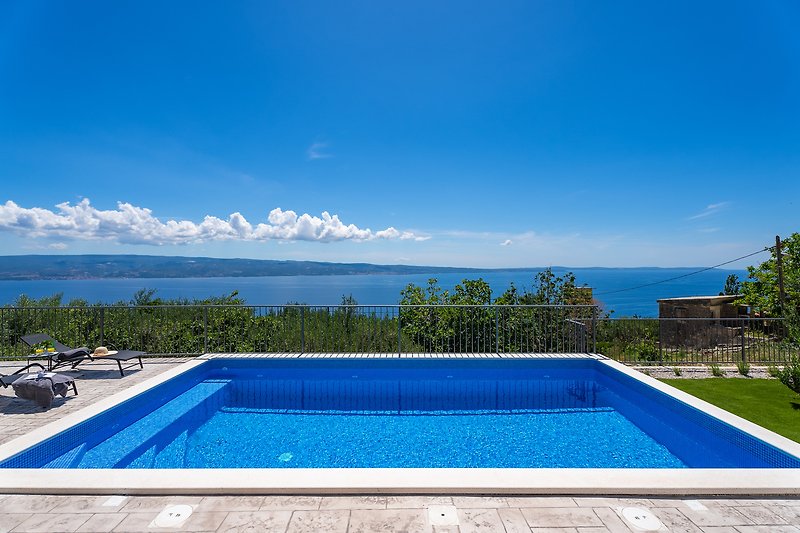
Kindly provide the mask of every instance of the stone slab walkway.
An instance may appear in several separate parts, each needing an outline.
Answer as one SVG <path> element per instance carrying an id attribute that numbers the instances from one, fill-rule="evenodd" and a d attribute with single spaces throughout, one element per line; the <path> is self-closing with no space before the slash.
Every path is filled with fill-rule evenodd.
<path id="1" fill-rule="evenodd" d="M 439 532 L 632 533 L 643 531 L 624 519 L 622 509 L 630 507 L 648 511 L 658 518 L 662 531 L 693 533 L 800 533 L 800 499 L 706 499 L 641 497 L 637 498 L 547 496 L 395 496 L 125 496 L 122 489 L 120 496 L 0 495 L 0 532 L 112 532 L 169 531 L 218 532 L 339 532 L 344 533 L 391 532 Z M 113 364 L 88 363 L 72 374 L 77 378 L 79 395 L 57 400 L 49 410 L 43 410 L 31 402 L 15 398 L 11 389 L 0 389 L 0 443 L 4 442 L 162 372 L 186 360 L 166 359 L 147 359 L 143 370 L 132 370 L 121 378 Z M 191 512 L 185 520 L 172 527 L 158 527 L 157 518 L 166 508 L 175 505 L 187 505 Z M 18 362 L 2 362 L 0 373 L 7 373 L 21 366 Z"/>
<path id="2" fill-rule="evenodd" d="M 319 532 L 357 533 L 379 532 L 544 533 L 633 533 L 642 531 L 624 520 L 622 510 L 627 507 L 649 510 L 661 523 L 660 531 L 691 533 L 800 533 L 800 500 L 782 500 L 686 499 L 551 497 L 370 496 L 344 497 L 287 496 L 166 496 L 162 497 L 56 496 L 0 495 L 0 531 L 18 533 L 51 532 L 135 532 L 153 531 L 314 533 Z M 173 527 L 160 527 L 154 522 L 164 509 L 174 505 L 187 505 L 192 511 L 186 520 Z"/>

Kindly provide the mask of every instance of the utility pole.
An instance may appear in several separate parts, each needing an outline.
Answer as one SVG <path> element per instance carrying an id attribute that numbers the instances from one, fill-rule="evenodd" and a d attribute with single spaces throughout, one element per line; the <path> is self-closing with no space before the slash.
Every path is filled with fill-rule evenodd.
<path id="1" fill-rule="evenodd" d="M 778 280 L 779 298 L 779 305 L 781 312 L 783 311 L 785 296 L 782 262 L 781 240 L 779 236 L 776 236 L 776 264 Z"/>

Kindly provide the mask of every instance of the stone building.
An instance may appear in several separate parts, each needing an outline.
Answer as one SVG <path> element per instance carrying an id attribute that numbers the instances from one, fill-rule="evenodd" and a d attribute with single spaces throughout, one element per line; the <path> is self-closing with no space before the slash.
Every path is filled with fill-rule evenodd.
<path id="1" fill-rule="evenodd" d="M 741 327 L 737 319 L 748 316 L 749 308 L 735 303 L 739 295 L 723 295 L 721 296 L 698 296 L 658 299 L 659 309 L 660 340 L 663 348 L 692 348 L 696 349 L 711 348 L 722 345 L 742 344 Z"/>

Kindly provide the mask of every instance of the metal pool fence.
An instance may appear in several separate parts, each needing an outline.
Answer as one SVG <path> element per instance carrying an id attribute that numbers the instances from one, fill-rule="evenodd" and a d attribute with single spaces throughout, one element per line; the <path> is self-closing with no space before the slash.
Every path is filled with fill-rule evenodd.
<path id="1" fill-rule="evenodd" d="M 728 319 L 694 318 L 624 318 L 599 320 L 595 326 L 596 352 L 626 363 L 665 365 L 692 364 L 737 364 L 741 363 L 770 364 L 782 364 L 800 355 L 797 339 L 791 340 L 787 320 L 780 318 L 755 318 L 743 317 Z"/>
<path id="2" fill-rule="evenodd" d="M 97 306 L 81 307 L 0 307 L 0 352 L 6 358 L 24 358 L 31 350 L 20 341 L 22 335 L 44 332 L 70 346 L 106 346 L 144 350 L 151 354 L 172 355 L 211 353 L 418 353 L 422 354 L 471 353 L 578 353 L 597 352 L 624 362 L 650 364 L 763 362 L 781 364 L 797 353 L 797 347 L 788 341 L 785 323 L 782 319 L 683 319 L 601 318 L 595 306 L 475 305 L 345 305 L 323 306 L 293 305 L 269 306 L 193 305 L 150 306 Z"/>

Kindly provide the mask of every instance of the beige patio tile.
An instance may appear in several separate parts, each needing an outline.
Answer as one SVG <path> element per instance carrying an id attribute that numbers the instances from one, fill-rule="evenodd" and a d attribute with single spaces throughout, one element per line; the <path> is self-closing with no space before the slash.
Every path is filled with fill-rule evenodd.
<path id="1" fill-rule="evenodd" d="M 800 498 L 792 499 L 785 499 L 753 498 L 749 498 L 747 499 L 739 499 L 735 500 L 737 506 L 750 506 L 759 505 L 768 506 L 772 505 L 785 506 L 796 506 L 800 507 Z"/>
<path id="2" fill-rule="evenodd" d="M 371 510 L 351 510 L 348 533 L 398 532 L 409 533 L 427 533 L 433 530 L 427 520 L 425 511 L 421 510 L 399 509 L 375 509 Z"/>
<path id="3" fill-rule="evenodd" d="M 77 533 L 108 533 L 113 531 L 127 515 L 123 513 L 103 513 L 92 515 L 86 522 L 77 529 Z"/>
<path id="4" fill-rule="evenodd" d="M 178 528 L 150 528 L 149 525 L 156 517 L 158 513 L 148 512 L 134 512 L 128 514 L 113 531 L 125 533 L 139 533 L 143 531 L 150 531 L 154 532 L 163 531 L 174 531 L 197 532 L 216 531 L 225 519 L 227 513 L 222 512 L 200 513 L 193 513 L 186 522 Z"/>
<path id="5" fill-rule="evenodd" d="M 506 498 L 507 506 L 514 508 L 537 507 L 557 507 L 561 508 L 570 507 L 575 507 L 576 505 L 575 499 L 568 497 L 552 497 L 530 496 L 521 496 L 519 497 L 510 497 Z"/>
<path id="6" fill-rule="evenodd" d="M 157 514 L 169 505 L 181 505 L 179 504 L 191 505 L 194 509 L 199 505 L 203 498 L 202 496 L 139 496 L 130 498 L 120 511 L 128 513 L 136 513 L 149 512 Z"/>
<path id="7" fill-rule="evenodd" d="M 14 528 L 14 533 L 50 533 L 54 532 L 67 533 L 74 532 L 92 516 L 89 514 L 85 514 L 42 513 L 32 515 Z"/>
<path id="8" fill-rule="evenodd" d="M 433 533 L 460 533 L 458 526 L 433 526 Z"/>
<path id="9" fill-rule="evenodd" d="M 629 528 L 623 520 L 613 509 L 606 507 L 598 507 L 593 509 L 595 513 L 610 533 L 630 533 L 632 528 Z"/>
<path id="10" fill-rule="evenodd" d="M 530 528 L 531 533 L 579 533 L 580 530 L 578 528 L 568 527 L 563 528 L 561 527 L 547 527 L 543 528 Z M 599 530 L 599 533 L 607 533 L 606 529 L 602 527 L 598 528 L 591 528 L 594 529 Z"/>
<path id="11" fill-rule="evenodd" d="M 220 533 L 242 533 L 246 532 L 259 533 L 283 533 L 286 529 L 289 523 L 292 513 L 291 511 L 235 511 L 229 512 L 217 531 Z"/>
<path id="12" fill-rule="evenodd" d="M 213 496 L 203 498 L 193 511 L 198 512 L 209 512 L 218 511 L 222 512 L 233 511 L 258 511 L 264 503 L 265 497 L 261 496 Z"/>
<path id="13" fill-rule="evenodd" d="M 113 506 L 102 505 L 109 500 L 110 496 L 104 495 L 102 496 L 78 496 L 66 498 L 52 509 L 51 512 L 58 513 L 117 513 L 129 502 L 129 498 L 125 498 L 119 505 Z"/>
<path id="14" fill-rule="evenodd" d="M 461 533 L 486 533 L 500 531 L 504 530 L 503 522 L 499 514 L 497 509 L 487 509 L 470 508 L 466 509 L 458 509 L 457 511 L 460 529 Z"/>
<path id="15" fill-rule="evenodd" d="M 607 533 L 610 531 L 604 527 L 581 527 L 574 530 L 578 533 Z M 534 531 L 536 530 L 531 530 Z"/>
<path id="16" fill-rule="evenodd" d="M 750 520 L 752 524 L 769 525 L 789 525 L 791 522 L 780 516 L 765 506 L 762 505 L 758 506 L 739 506 L 735 509 Z"/>
<path id="17" fill-rule="evenodd" d="M 738 507 L 738 500 L 733 498 L 704 498 L 700 497 L 698 498 L 688 498 L 684 499 L 684 504 L 688 501 L 694 501 L 698 502 L 711 509 L 734 507 Z"/>
<path id="18" fill-rule="evenodd" d="M 575 507 L 573 508 L 547 508 L 521 509 L 526 520 L 531 527 L 583 527 L 604 526 L 592 509 Z"/>
<path id="19" fill-rule="evenodd" d="M 267 496 L 264 500 L 259 510 L 315 510 L 319 509 L 322 497 L 300 496 Z"/>
<path id="20" fill-rule="evenodd" d="M 753 525 L 751 526 L 737 526 L 736 528 L 739 533 L 796 533 L 800 532 L 800 527 L 789 525 L 771 525 L 767 526 L 763 525 Z"/>
<path id="21" fill-rule="evenodd" d="M 739 533 L 735 527 L 731 526 L 709 526 L 701 528 L 703 533 Z"/>
<path id="22" fill-rule="evenodd" d="M 70 497 L 38 495 L 9 495 L 2 503 L 2 513 L 26 513 L 30 514 L 39 513 L 45 513 L 50 511 L 58 505 L 65 501 Z"/>
<path id="23" fill-rule="evenodd" d="M 574 498 L 575 503 L 580 507 L 590 507 L 594 508 L 601 507 L 607 507 L 611 508 L 620 507 L 641 507 L 648 508 L 653 506 L 653 505 L 650 499 L 642 498 L 623 498 L 601 497 L 584 497 L 583 496 Z"/>
<path id="24" fill-rule="evenodd" d="M 676 509 L 688 508 L 687 503 L 688 500 L 694 500 L 694 498 L 669 498 L 659 497 L 661 498 L 651 497 L 649 499 L 650 505 L 631 505 L 634 506 L 638 506 L 654 508 L 678 508 Z M 623 504 L 617 504 L 624 507 L 629 505 Z"/>
<path id="25" fill-rule="evenodd" d="M 691 533 L 702 533 L 702 530 L 677 508 L 662 507 L 655 507 L 650 510 L 667 528 L 670 532 Z"/>
<path id="26" fill-rule="evenodd" d="M 383 496 L 341 496 L 339 497 L 323 497 L 319 507 L 321 510 L 328 509 L 385 509 L 387 505 L 387 497 Z"/>
<path id="27" fill-rule="evenodd" d="M 350 512 L 347 510 L 320 510 L 316 511 L 295 511 L 292 515 L 286 533 L 345 533 L 347 530 Z"/>
<path id="28" fill-rule="evenodd" d="M 2 512 L 4 513 L 0 513 L 0 533 L 6 533 L 10 531 L 25 520 L 30 517 L 30 513 L 19 513 L 21 514 L 8 513 Z"/>
<path id="29" fill-rule="evenodd" d="M 791 524 L 800 524 L 800 506 L 769 505 L 767 502 L 766 507 L 785 519 Z"/>
<path id="30" fill-rule="evenodd" d="M 389 496 L 386 500 L 388 509 L 413 509 L 418 508 L 425 509 L 430 506 L 435 505 L 453 505 L 453 498 L 449 496 Z"/>
<path id="31" fill-rule="evenodd" d="M 693 524 L 700 526 L 719 526 L 730 525 L 734 526 L 745 525 L 750 525 L 754 523 L 742 514 L 736 509 L 732 507 L 722 506 L 716 508 L 710 507 L 705 511 L 698 511 L 686 508 L 680 510 Z"/>
<path id="32" fill-rule="evenodd" d="M 484 497 L 480 496 L 453 496 L 453 503 L 456 507 L 464 509 L 469 508 L 476 508 L 480 509 L 493 508 L 508 507 L 507 499 L 503 497 L 494 497 L 488 496 Z"/>
<path id="33" fill-rule="evenodd" d="M 499 516 L 505 529 L 506 533 L 530 533 L 530 529 L 520 509 L 516 508 L 502 508 L 497 510 Z"/>

